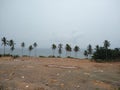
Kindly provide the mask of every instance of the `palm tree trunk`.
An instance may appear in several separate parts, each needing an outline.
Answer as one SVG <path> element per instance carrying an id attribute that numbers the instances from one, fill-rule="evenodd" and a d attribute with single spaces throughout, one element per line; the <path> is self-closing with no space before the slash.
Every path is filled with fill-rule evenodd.
<path id="1" fill-rule="evenodd" d="M 35 49 L 35 58 L 36 56 L 36 47 Z"/>
<path id="2" fill-rule="evenodd" d="M 77 59 L 77 52 L 75 52 L 75 56 Z"/>
<path id="3" fill-rule="evenodd" d="M 29 51 L 29 56 L 30 58 L 31 51 Z"/>
<path id="4" fill-rule="evenodd" d="M 53 55 L 54 57 L 54 52 L 55 52 L 53 49 Z"/>
<path id="5" fill-rule="evenodd" d="M 23 47 L 22 49 L 22 58 L 23 56 Z"/>
<path id="6" fill-rule="evenodd" d="M 4 46 L 4 57 L 5 55 L 5 44 Z"/>

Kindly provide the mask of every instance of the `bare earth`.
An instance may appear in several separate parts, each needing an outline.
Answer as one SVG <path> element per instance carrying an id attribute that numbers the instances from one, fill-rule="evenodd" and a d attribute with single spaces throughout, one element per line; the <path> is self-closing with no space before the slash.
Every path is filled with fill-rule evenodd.
<path id="1" fill-rule="evenodd" d="M 118 90 L 119 87 L 120 89 L 120 62 L 108 63 L 98 63 L 92 62 L 88 60 L 73 59 L 63 58 L 40 58 L 28 57 L 13 59 L 9 57 L 1 57 L 0 60 L 0 90 Z"/>

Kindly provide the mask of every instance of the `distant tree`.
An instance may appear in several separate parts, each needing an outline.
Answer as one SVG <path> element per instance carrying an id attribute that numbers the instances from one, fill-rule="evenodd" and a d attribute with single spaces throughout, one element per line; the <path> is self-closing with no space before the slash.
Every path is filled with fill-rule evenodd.
<path id="1" fill-rule="evenodd" d="M 25 47 L 25 43 L 23 42 L 21 43 L 22 51 L 22 57 L 23 55 L 23 48 Z"/>
<path id="2" fill-rule="evenodd" d="M 77 57 L 77 53 L 80 49 L 77 45 L 74 47 L 75 57 Z"/>
<path id="3" fill-rule="evenodd" d="M 56 47 L 55 43 L 54 45 L 53 43 L 52 45 L 53 57 L 55 52 Z"/>
<path id="4" fill-rule="evenodd" d="M 29 51 L 29 56 L 31 56 L 31 51 L 33 50 L 33 46 L 31 44 L 28 49 Z"/>
<path id="5" fill-rule="evenodd" d="M 36 41 L 33 45 L 35 49 L 35 57 L 36 55 L 36 50 L 37 44 Z"/>
<path id="6" fill-rule="evenodd" d="M 9 49 L 11 49 L 11 55 L 14 50 L 16 48 L 13 46 Z"/>
<path id="7" fill-rule="evenodd" d="M 70 45 L 68 44 L 66 44 L 65 48 L 66 52 L 66 56 L 67 56 L 67 52 L 70 52 L 70 55 L 71 57 L 71 53 L 72 49 Z"/>
<path id="8" fill-rule="evenodd" d="M 88 53 L 86 49 L 84 52 L 84 54 L 86 57 L 87 59 L 88 57 Z"/>
<path id="9" fill-rule="evenodd" d="M 11 53 L 11 55 L 14 50 L 16 48 L 14 46 L 15 44 L 13 40 L 9 40 L 11 41 L 7 41 L 9 42 L 8 44 L 10 47 Z"/>
<path id="10" fill-rule="evenodd" d="M 107 40 L 105 40 L 104 43 L 104 47 L 106 51 L 106 58 L 107 60 L 107 55 L 108 47 L 110 46 L 110 42 Z"/>
<path id="11" fill-rule="evenodd" d="M 60 57 L 61 57 L 62 51 L 62 44 L 59 44 L 58 47 L 58 52 Z"/>
<path id="12" fill-rule="evenodd" d="M 7 44 L 7 40 L 6 37 L 4 37 L 0 40 L 2 41 L 2 45 L 4 46 L 4 57 L 5 55 L 5 48 Z"/>
<path id="13" fill-rule="evenodd" d="M 98 51 L 99 49 L 99 45 L 96 45 L 96 46 L 95 50 Z"/>
<path id="14" fill-rule="evenodd" d="M 89 43 L 87 50 L 88 54 L 90 57 L 91 59 L 92 51 L 92 47 Z"/>

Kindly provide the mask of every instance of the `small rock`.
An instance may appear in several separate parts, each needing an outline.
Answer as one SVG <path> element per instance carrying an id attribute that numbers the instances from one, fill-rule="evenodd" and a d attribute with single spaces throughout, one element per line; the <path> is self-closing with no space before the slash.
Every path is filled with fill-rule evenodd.
<path id="1" fill-rule="evenodd" d="M 61 74 L 57 73 L 57 77 L 58 76 Z"/>
<path id="2" fill-rule="evenodd" d="M 21 78 L 24 78 L 24 76 L 21 76 Z"/>
<path id="3" fill-rule="evenodd" d="M 28 85 L 24 86 L 27 88 L 30 86 Z"/>
<path id="4" fill-rule="evenodd" d="M 76 87 L 79 88 L 81 86 L 77 85 Z"/>

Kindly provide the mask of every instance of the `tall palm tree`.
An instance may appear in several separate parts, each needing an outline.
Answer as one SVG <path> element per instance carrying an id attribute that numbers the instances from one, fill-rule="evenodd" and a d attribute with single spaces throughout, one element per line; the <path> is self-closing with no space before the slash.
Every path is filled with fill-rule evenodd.
<path id="1" fill-rule="evenodd" d="M 65 48 L 66 52 L 66 56 L 67 58 L 67 53 L 69 50 L 69 44 L 66 44 Z"/>
<path id="2" fill-rule="evenodd" d="M 2 41 L 2 45 L 4 46 L 4 57 L 5 55 L 5 48 L 7 44 L 7 40 L 6 37 L 4 37 L 0 40 Z"/>
<path id="3" fill-rule="evenodd" d="M 70 55 L 71 57 L 71 53 L 72 49 L 70 45 L 68 44 L 66 44 L 65 48 L 66 52 L 66 56 L 67 56 L 67 52 L 70 52 Z"/>
<path id="4" fill-rule="evenodd" d="M 56 45 L 54 44 L 52 44 L 53 55 L 54 57 L 55 49 L 56 49 Z"/>
<path id="5" fill-rule="evenodd" d="M 33 45 L 35 49 L 35 57 L 36 55 L 36 50 L 37 44 L 36 41 Z"/>
<path id="6" fill-rule="evenodd" d="M 98 51 L 100 47 L 98 46 L 100 45 L 96 45 L 96 46 L 95 50 Z"/>
<path id="7" fill-rule="evenodd" d="M 10 49 L 11 51 L 11 56 L 13 51 L 14 51 L 15 47 L 13 45 Z"/>
<path id="8" fill-rule="evenodd" d="M 25 47 L 25 43 L 23 42 L 21 43 L 22 51 L 22 57 L 23 55 L 23 48 Z"/>
<path id="9" fill-rule="evenodd" d="M 14 49 L 15 49 L 14 46 L 15 44 L 13 40 L 7 41 L 10 43 L 8 43 L 10 47 L 11 53 L 11 55 Z"/>
<path id="10" fill-rule="evenodd" d="M 33 46 L 31 44 L 28 49 L 29 51 L 29 57 L 31 54 L 32 49 L 33 51 Z"/>
<path id="11" fill-rule="evenodd" d="M 84 54 L 86 57 L 87 59 L 88 57 L 88 53 L 86 49 L 84 52 Z"/>
<path id="12" fill-rule="evenodd" d="M 77 57 L 77 53 L 80 49 L 77 45 L 74 47 L 75 57 Z"/>
<path id="13" fill-rule="evenodd" d="M 107 55 L 108 47 L 110 47 L 110 42 L 107 40 L 104 41 L 104 46 L 106 53 L 106 58 L 107 60 Z"/>
<path id="14" fill-rule="evenodd" d="M 91 59 L 92 51 L 92 46 L 89 44 L 87 49 L 88 53 L 88 54 L 90 57 Z"/>
<path id="15" fill-rule="evenodd" d="M 60 57 L 61 57 L 62 51 L 62 44 L 59 44 L 58 47 L 58 52 Z"/>

